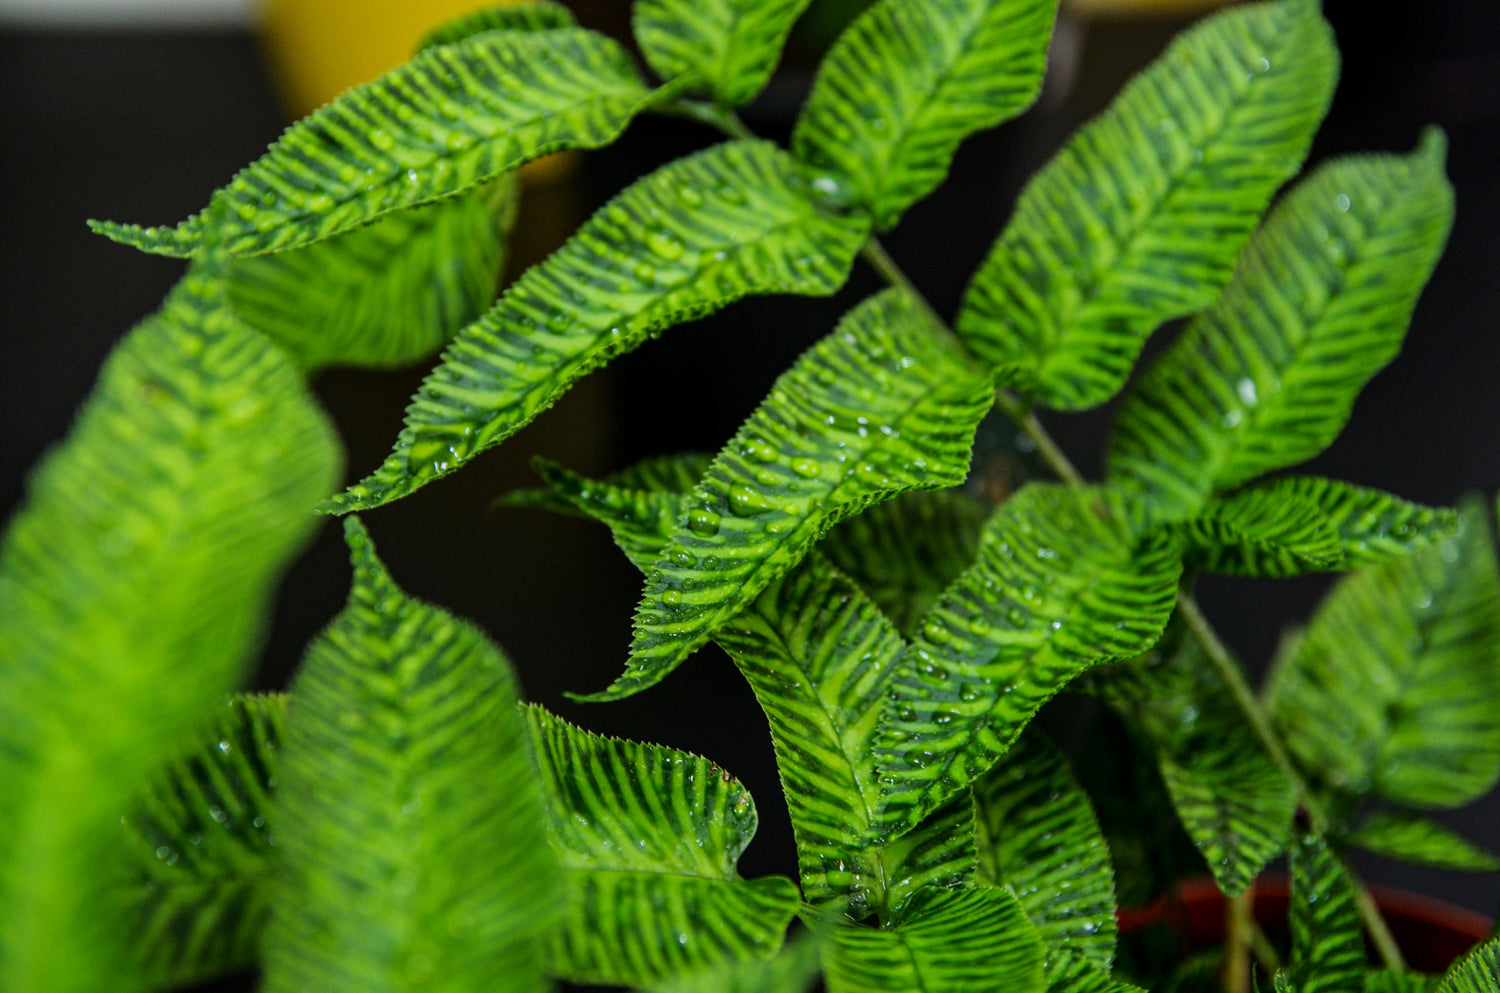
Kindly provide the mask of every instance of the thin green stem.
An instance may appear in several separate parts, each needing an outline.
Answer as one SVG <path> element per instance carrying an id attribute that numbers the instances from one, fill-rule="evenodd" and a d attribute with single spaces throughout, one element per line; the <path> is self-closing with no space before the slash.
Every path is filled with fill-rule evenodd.
<path id="1" fill-rule="evenodd" d="M 1251 993 L 1250 958 L 1253 940 L 1252 890 L 1247 890 L 1226 902 L 1226 944 L 1223 968 L 1223 984 L 1225 993 Z"/>
<path id="2" fill-rule="evenodd" d="M 1407 967 L 1404 957 L 1394 936 L 1368 889 L 1352 868 L 1345 866 L 1352 883 L 1357 906 L 1364 925 L 1384 965 L 1390 969 L 1403 970 Z"/>

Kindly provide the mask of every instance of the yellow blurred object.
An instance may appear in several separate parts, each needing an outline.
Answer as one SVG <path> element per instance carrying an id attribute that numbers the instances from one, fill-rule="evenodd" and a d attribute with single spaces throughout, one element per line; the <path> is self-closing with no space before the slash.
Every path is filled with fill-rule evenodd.
<path id="1" fill-rule="evenodd" d="M 1065 0 L 1065 7 L 1072 14 L 1082 17 L 1165 17 L 1189 15 L 1205 12 L 1228 4 L 1229 0 Z"/>
<path id="2" fill-rule="evenodd" d="M 410 58 L 417 41 L 429 30 L 450 19 L 486 5 L 526 2 L 522 0 L 264 0 L 266 33 L 270 54 L 291 111 L 297 118 L 305 115 L 349 88 L 368 81 Z M 572 159 L 566 154 L 550 156 L 523 168 L 523 179 L 541 182 L 564 174 Z"/>

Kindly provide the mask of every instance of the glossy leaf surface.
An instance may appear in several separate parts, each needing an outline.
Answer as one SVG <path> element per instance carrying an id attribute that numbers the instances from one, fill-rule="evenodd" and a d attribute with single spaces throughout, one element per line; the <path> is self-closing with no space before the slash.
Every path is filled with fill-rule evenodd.
<path id="1" fill-rule="evenodd" d="M 633 31 L 649 63 L 666 79 L 689 75 L 721 106 L 733 108 L 750 102 L 765 86 L 780 57 L 783 44 L 795 21 L 810 0 L 638 0 L 632 11 Z"/>

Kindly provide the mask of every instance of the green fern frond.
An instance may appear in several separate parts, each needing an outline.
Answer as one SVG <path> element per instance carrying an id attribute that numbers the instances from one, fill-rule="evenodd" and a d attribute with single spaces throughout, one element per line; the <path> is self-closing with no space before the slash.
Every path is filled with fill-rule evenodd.
<path id="1" fill-rule="evenodd" d="M 1386 810 L 1370 815 L 1342 840 L 1347 844 L 1396 860 L 1435 868 L 1475 872 L 1500 872 L 1500 859 L 1432 820 L 1409 812 Z"/>
<path id="2" fill-rule="evenodd" d="M 1033 483 L 1018 492 L 992 516 L 984 531 L 978 561 L 955 582 L 932 609 L 893 683 L 878 750 L 884 797 L 883 832 L 899 835 L 949 796 L 973 782 L 1004 753 L 1039 708 L 1074 677 L 1101 661 L 1138 654 L 1157 640 L 1174 604 L 1182 564 L 1171 541 L 1152 536 L 1138 543 L 1129 524 L 1130 510 L 1108 490 Z"/>
<path id="3" fill-rule="evenodd" d="M 263 939 L 267 993 L 473 990 L 524 993 L 546 989 L 538 946 L 561 910 L 557 870 L 546 840 L 543 808 L 514 677 L 504 656 L 475 627 L 403 594 L 380 563 L 362 525 L 352 517 L 344 526 L 356 577 L 346 609 L 310 647 L 289 696 L 274 819 L 281 868 L 271 894 L 272 916 Z"/>
<path id="4" fill-rule="evenodd" d="M 750 102 L 766 85 L 778 61 L 789 31 L 810 0 L 637 0 L 632 11 L 633 32 L 648 62 L 666 80 L 689 75 L 719 106 L 733 108 Z"/>
<path id="5" fill-rule="evenodd" d="M 490 31 L 424 50 L 408 63 L 346 93 L 291 128 L 261 158 L 244 169 L 210 201 L 223 217 L 222 246 L 234 256 L 257 255 L 297 248 L 355 228 L 393 211 L 447 197 L 494 179 L 545 153 L 571 148 L 595 148 L 612 142 L 641 110 L 666 94 L 647 89 L 623 46 L 600 34 L 575 27 L 541 31 Z M 148 252 L 186 257 L 202 242 L 207 210 L 172 228 L 98 224 L 94 228 L 108 237 Z"/>
<path id="6" fill-rule="evenodd" d="M 962 139 L 1019 115 L 1035 100 L 1040 88 L 1057 0 L 878 0 L 842 33 L 823 61 L 792 135 L 793 151 L 815 176 L 814 187 L 832 204 L 868 212 L 879 230 L 892 228 L 905 210 L 940 184 Z"/>
<path id="7" fill-rule="evenodd" d="M 460 332 L 411 404 L 394 452 L 376 472 L 327 505 L 334 513 L 379 506 L 452 471 L 525 425 L 586 373 L 641 344 L 665 327 L 706 315 L 744 296 L 769 293 L 827 295 L 841 287 L 867 232 L 867 222 L 825 214 L 809 199 L 794 163 L 772 143 L 746 140 L 724 143 L 665 166 L 625 190 L 586 222 L 557 253 L 525 274 L 482 319 Z"/>
<path id="8" fill-rule="evenodd" d="M 661 680 L 766 586 L 800 560 L 819 535 L 840 518 L 902 491 L 956 485 L 967 474 L 974 431 L 994 400 L 991 377 L 972 368 L 960 350 L 910 296 L 891 289 L 861 303 L 775 383 L 770 394 L 711 465 L 692 494 L 668 544 L 649 571 L 625 673 L 593 700 L 624 698 Z"/>
<path id="9" fill-rule="evenodd" d="M 1436 993 L 1442 981 L 1442 977 L 1413 971 L 1384 968 L 1367 970 L 1362 993 Z"/>
<path id="10" fill-rule="evenodd" d="M 1075 411 L 1100 404 L 1119 391 L 1149 332 L 1171 319 L 1208 305 L 1231 275 L 1234 262 L 1276 189 L 1299 169 L 1332 95 L 1339 62 L 1331 31 L 1312 0 L 1284 0 L 1234 7 L 1187 31 L 1124 89 L 1102 116 L 1085 126 L 1024 189 L 1011 221 L 971 282 L 956 325 L 968 344 L 987 361 L 1023 370 L 1019 388 L 1047 405 Z"/>
<path id="11" fill-rule="evenodd" d="M 647 985 L 735 962 L 763 959 L 776 951 L 800 902 L 795 886 L 782 876 L 742 880 L 735 864 L 756 830 L 757 815 L 749 793 L 725 771 L 703 758 L 666 747 L 597 736 L 579 729 L 533 705 L 526 710 L 548 801 L 551 843 L 563 866 L 568 904 L 561 928 L 549 940 L 549 969 L 555 976 L 578 982 Z"/>
<path id="12" fill-rule="evenodd" d="M 1046 965 L 1047 993 L 1147 993 L 1142 989 L 1115 977 L 1106 968 L 1101 968 L 1082 955 L 1049 947 Z"/>
<path id="13" fill-rule="evenodd" d="M 493 31 L 515 31 L 536 32 L 576 26 L 576 19 L 567 7 L 549 0 L 525 0 L 525 2 L 488 7 L 460 16 L 441 25 L 424 35 L 414 50 L 420 52 L 429 48 L 460 42 L 477 35 Z"/>
<path id="14" fill-rule="evenodd" d="M 1343 864 L 1322 838 L 1312 835 L 1301 835 L 1291 847 L 1292 893 L 1287 917 L 1291 936 L 1291 955 L 1286 970 L 1289 987 L 1296 993 L 1348 993 L 1363 990 L 1367 959 L 1353 885 Z"/>
<path id="15" fill-rule="evenodd" d="M 803 930 L 794 935 L 777 954 L 768 959 L 743 962 L 682 977 L 650 988 L 649 993 L 810 993 L 820 974 L 820 943 L 812 931 Z"/>
<path id="16" fill-rule="evenodd" d="M 1496 993 L 1500 988 L 1500 938 L 1493 938 L 1474 949 L 1448 970 L 1438 989 L 1438 993 Z"/>
<path id="17" fill-rule="evenodd" d="M 1485 510 L 1473 505 L 1462 511 L 1462 531 L 1409 556 L 1353 574 L 1334 588 L 1300 637 L 1293 638 L 1274 672 L 1268 694 L 1273 718 L 1294 758 L 1316 779 L 1343 793 L 1372 794 L 1406 805 L 1448 807 L 1464 804 L 1489 790 L 1500 773 L 1500 718 L 1494 707 L 1495 689 L 1500 686 L 1500 577 Z"/>
<path id="18" fill-rule="evenodd" d="M 505 241 L 516 213 L 518 186 L 507 176 L 483 189 L 383 217 L 371 224 L 295 250 L 264 256 L 229 260 L 225 274 L 230 302 L 245 321 L 278 341 L 311 370 L 332 364 L 394 369 L 435 353 L 453 334 L 483 313 L 495 300 L 505 252 Z"/>
<path id="19" fill-rule="evenodd" d="M 1454 196 L 1443 174 L 1445 140 L 1433 129 L 1412 156 L 1368 155 L 1335 160 L 1301 182 L 1279 203 L 1243 254 L 1232 282 L 1214 305 L 1191 323 L 1180 338 L 1142 377 L 1121 407 L 1108 457 L 1110 476 L 1131 481 L 1151 494 L 1162 517 L 1191 516 L 1213 492 L 1239 485 L 1263 473 L 1319 454 L 1343 426 L 1359 389 L 1398 351 L 1417 297 L 1435 264 L 1451 224 Z"/>
<path id="20" fill-rule="evenodd" d="M 71 992 L 130 986 L 134 950 L 123 947 L 132 931 L 112 882 L 119 859 L 119 820 L 150 771 L 190 744 L 258 646 L 276 581 L 316 525 L 309 510 L 338 480 L 341 456 L 333 432 L 286 353 L 233 317 L 212 275 L 195 269 L 173 292 L 161 311 L 132 330 L 112 352 L 68 439 L 31 475 L 26 503 L 12 521 L 0 549 L 0 828 L 7 840 L 0 862 L 0 989 Z"/>

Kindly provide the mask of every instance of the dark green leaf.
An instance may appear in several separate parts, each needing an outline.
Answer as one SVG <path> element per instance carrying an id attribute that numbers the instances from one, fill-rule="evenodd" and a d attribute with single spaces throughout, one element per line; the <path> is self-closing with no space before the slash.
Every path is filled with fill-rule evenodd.
<path id="1" fill-rule="evenodd" d="M 533 705 L 527 715 L 546 793 L 552 846 L 563 864 L 568 905 L 562 926 L 549 943 L 549 967 L 554 975 L 576 982 L 647 985 L 734 962 L 764 958 L 776 950 L 799 903 L 795 885 L 781 877 L 741 880 L 735 864 L 756 830 L 757 814 L 748 792 L 726 772 L 706 759 L 665 747 L 592 735 Z"/>
<path id="2" fill-rule="evenodd" d="M 745 295 L 761 293 L 831 294 L 842 284 L 867 231 L 866 222 L 824 214 L 805 194 L 794 163 L 771 143 L 736 140 L 670 163 L 627 189 L 584 224 L 560 251 L 522 276 L 486 316 L 459 333 L 410 406 L 394 452 L 374 474 L 328 505 L 335 513 L 372 507 L 399 497 L 461 466 L 476 454 L 499 443 L 553 403 L 577 379 L 668 326 L 705 315 Z"/>
<path id="3" fill-rule="evenodd" d="M 1168 319 L 1192 313 L 1212 301 L 1232 272 L 1234 261 L 1276 189 L 1299 169 L 1332 95 L 1339 61 L 1330 30 L 1313 0 L 1243 5 L 1214 16 L 1180 37 L 1120 94 L 1104 114 L 1083 128 L 1023 191 L 1011 221 L 971 283 L 957 322 L 960 332 L 979 355 L 998 365 L 1022 369 L 1021 387 L 1042 402 L 1063 409 L 1084 409 L 1101 403 L 1119 391 L 1147 335 Z"/>
<path id="4" fill-rule="evenodd" d="M 1110 476 L 1130 480 L 1152 494 L 1161 517 L 1191 517 L 1212 492 L 1234 487 L 1268 471 L 1305 460 L 1322 451 L 1342 429 L 1358 391 L 1399 350 L 1414 304 L 1446 240 L 1453 209 L 1453 193 L 1443 174 L 1445 140 L 1434 129 L 1412 156 L 1368 155 L 1335 160 L 1298 184 L 1274 209 L 1245 252 L 1226 291 L 1140 379 L 1121 408 L 1108 459 Z"/>
<path id="5" fill-rule="evenodd" d="M 649 63 L 666 79 L 690 74 L 720 106 L 735 107 L 748 103 L 763 89 L 776 65 L 788 32 L 810 0 L 637 0 L 632 13 L 633 31 Z"/>
<path id="6" fill-rule="evenodd" d="M 687 510 L 648 576 L 626 672 L 594 700 L 625 697 L 656 683 L 705 642 L 764 587 L 796 563 L 834 521 L 902 491 L 956 485 L 967 475 L 974 430 L 993 402 L 992 379 L 970 367 L 954 341 L 907 295 L 891 289 L 861 303 L 775 383 L 769 396 L 714 461 L 689 498 Z"/>
<path id="7" fill-rule="evenodd" d="M 1348 844 L 1397 860 L 1437 868 L 1479 872 L 1500 872 L 1500 858 L 1478 848 L 1461 836 L 1426 818 L 1406 812 L 1382 811 L 1366 819 L 1344 839 Z"/>
<path id="8" fill-rule="evenodd" d="M 1291 934 L 1291 955 L 1287 970 L 1288 983 L 1295 993 L 1363 993 L 1367 959 L 1353 885 L 1344 866 L 1321 838 L 1304 834 L 1291 847 L 1292 893 L 1287 918 Z"/>
<path id="9" fill-rule="evenodd" d="M 1405 805 L 1456 807 L 1488 791 L 1500 773 L 1500 715 L 1494 704 L 1500 681 L 1500 576 L 1484 511 L 1472 506 L 1463 513 L 1462 531 L 1407 557 L 1351 575 L 1334 588 L 1300 637 L 1292 638 L 1268 690 L 1272 714 L 1290 751 L 1303 767 L 1328 786 L 1353 795 L 1374 794 Z"/>
<path id="10" fill-rule="evenodd" d="M 1415 972 L 1383 968 L 1367 970 L 1365 976 L 1364 993 L 1435 993 L 1441 981 L 1441 977 Z"/>
<path id="11" fill-rule="evenodd" d="M 1182 563 L 1169 541 L 1152 537 L 1137 544 L 1127 520 L 1129 510 L 1107 490 L 1033 484 L 1018 492 L 992 516 L 984 531 L 978 562 L 956 581 L 933 608 L 894 681 L 879 746 L 884 798 L 883 830 L 898 835 L 949 796 L 967 787 L 1002 755 L 1042 704 L 1081 672 L 1102 661 L 1135 655 L 1155 643 L 1174 603 Z"/>
<path id="12" fill-rule="evenodd" d="M 1443 978 L 1437 993 L 1496 993 L 1500 988 L 1500 939 L 1491 939 L 1473 950 L 1451 968 Z"/>
<path id="13" fill-rule="evenodd" d="M 493 31 L 542 31 L 576 26 L 576 20 L 567 7 L 549 0 L 526 0 L 522 2 L 483 8 L 451 20 L 426 34 L 417 45 L 416 51 L 459 42 L 483 33 Z"/>
<path id="14" fill-rule="evenodd" d="M 814 186 L 834 204 L 867 210 L 881 230 L 894 226 L 904 211 L 940 184 L 961 141 L 974 132 L 995 126 L 1025 111 L 1039 92 L 1056 5 L 1055 0 L 878 0 L 843 32 L 824 60 L 791 138 L 795 153 L 815 174 Z"/>
<path id="15" fill-rule="evenodd" d="M 424 50 L 410 62 L 348 92 L 289 129 L 261 158 L 244 169 L 210 201 L 226 219 L 221 243 L 233 255 L 257 255 L 299 247 L 358 227 L 392 211 L 446 197 L 489 181 L 543 154 L 568 148 L 594 148 L 613 142 L 636 114 L 660 96 L 645 88 L 625 48 L 601 34 L 574 27 L 542 31 L 489 31 Z M 95 223 L 94 228 L 112 239 L 152 252 L 186 258 L 202 243 L 207 211 L 171 228 Z"/>
<path id="16" fill-rule="evenodd" d="M 356 575 L 347 608 L 311 646 L 289 697 L 274 820 L 280 863 L 264 945 L 266 993 L 417 991 L 534 991 L 546 989 L 537 945 L 561 910 L 556 866 L 547 846 L 542 805 L 513 673 L 503 655 L 475 627 L 405 595 L 388 576 L 357 518 L 344 526 Z"/>

